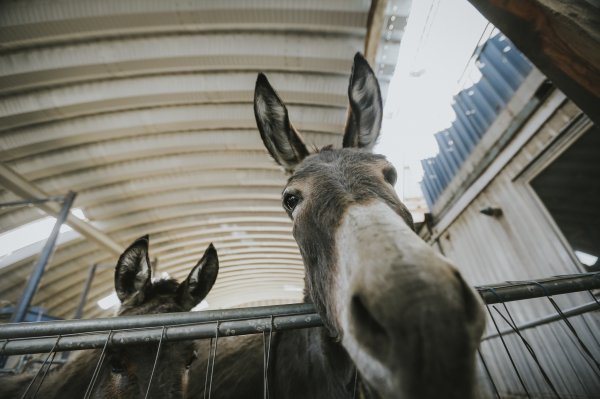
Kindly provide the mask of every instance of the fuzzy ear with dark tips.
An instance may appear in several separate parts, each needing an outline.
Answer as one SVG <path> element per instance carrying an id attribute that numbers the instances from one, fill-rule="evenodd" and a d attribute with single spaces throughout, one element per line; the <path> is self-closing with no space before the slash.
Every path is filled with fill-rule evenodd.
<path id="1" fill-rule="evenodd" d="M 125 250 L 118 260 L 115 271 L 115 289 L 119 300 L 123 303 L 127 302 L 132 303 L 139 304 L 143 302 L 146 292 L 151 283 L 152 272 L 148 254 L 149 240 L 149 236 L 146 235 L 138 239 Z"/>
<path id="2" fill-rule="evenodd" d="M 287 109 L 283 102 L 272 87 L 264 74 L 260 73 L 256 82 L 254 100 L 254 112 L 256 121 L 263 143 L 273 158 L 279 164 L 289 173 L 293 171 L 296 165 L 300 163 L 309 153 L 300 135 L 294 128 L 290 122 Z"/>
<path id="3" fill-rule="evenodd" d="M 207 296 L 214 284 L 218 274 L 219 266 L 218 255 L 216 250 L 212 243 L 211 243 L 206 250 L 203 256 L 197 264 L 192 270 L 185 281 L 180 285 L 178 295 L 180 305 L 186 310 L 190 310 L 199 303 Z"/>
<path id="4" fill-rule="evenodd" d="M 368 150 L 372 150 L 376 142 L 380 132 L 383 114 L 383 110 L 382 99 L 380 89 L 376 76 L 365 58 L 359 52 L 355 56 L 348 90 L 348 94 L 350 102 L 350 108 L 347 123 L 343 140 L 343 147 L 362 148 Z"/>

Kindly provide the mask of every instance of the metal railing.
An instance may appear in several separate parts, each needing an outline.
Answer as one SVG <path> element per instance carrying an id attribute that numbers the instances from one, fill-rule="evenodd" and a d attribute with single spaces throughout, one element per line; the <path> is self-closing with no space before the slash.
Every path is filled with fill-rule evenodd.
<path id="1" fill-rule="evenodd" d="M 64 351 L 99 348 L 105 345 L 114 346 L 164 341 L 173 341 L 214 337 L 218 330 L 218 336 L 232 336 L 319 326 L 323 324 L 312 304 L 292 304 L 249 308 L 133 316 L 80 320 L 69 320 L 31 323 L 7 324 L 0 327 L 0 354 L 7 355 L 30 353 L 45 353 L 51 351 Z M 493 304 L 596 289 L 600 288 L 600 272 L 573 275 L 559 276 L 540 280 L 511 282 L 475 287 L 487 304 Z"/>

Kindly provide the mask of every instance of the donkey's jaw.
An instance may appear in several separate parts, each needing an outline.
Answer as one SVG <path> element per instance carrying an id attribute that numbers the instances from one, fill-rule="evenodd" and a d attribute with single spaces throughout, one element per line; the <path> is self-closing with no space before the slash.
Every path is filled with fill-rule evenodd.
<path id="1" fill-rule="evenodd" d="M 450 398 L 470 398 L 476 349 L 484 327 L 484 316 L 479 297 L 464 282 L 452 265 L 423 242 L 389 206 L 378 200 L 365 205 L 354 205 L 347 209 L 336 235 L 337 280 L 333 294 L 338 323 L 343 335 L 343 343 L 366 382 L 384 398 L 406 397 L 424 399 L 442 396 Z"/>

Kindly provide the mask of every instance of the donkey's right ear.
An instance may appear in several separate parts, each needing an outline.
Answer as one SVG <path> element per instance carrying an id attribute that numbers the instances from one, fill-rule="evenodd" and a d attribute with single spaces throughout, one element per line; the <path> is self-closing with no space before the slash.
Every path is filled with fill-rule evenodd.
<path id="1" fill-rule="evenodd" d="M 181 284 L 178 290 L 178 294 L 179 302 L 184 309 L 189 310 L 198 304 L 207 296 L 214 284 L 218 274 L 219 267 L 218 254 L 212 242 L 205 251 L 204 255 L 192 270 L 185 281 Z"/>
<path id="2" fill-rule="evenodd" d="M 117 263 L 115 271 L 115 289 L 119 300 L 123 303 L 127 301 L 133 304 L 139 304 L 143 302 L 146 293 L 151 283 L 152 272 L 148 254 L 149 236 L 147 235 L 138 239 L 125 250 L 120 257 Z"/>
<path id="3" fill-rule="evenodd" d="M 294 169 L 309 153 L 301 137 L 291 124 L 289 120 L 288 112 L 283 102 L 272 87 L 264 74 L 259 73 L 256 83 L 254 99 L 254 111 L 257 124 L 263 142 L 269 152 L 276 162 L 282 166 L 290 174 Z"/>

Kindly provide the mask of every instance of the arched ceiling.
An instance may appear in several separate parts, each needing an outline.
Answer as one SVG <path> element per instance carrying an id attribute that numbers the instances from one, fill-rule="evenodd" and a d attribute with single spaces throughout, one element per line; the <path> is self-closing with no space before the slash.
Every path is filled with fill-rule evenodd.
<path id="1" fill-rule="evenodd" d="M 286 177 L 265 152 L 256 128 L 251 104 L 256 73 L 264 71 L 289 106 L 291 118 L 310 144 L 321 146 L 329 144 L 340 145 L 347 105 L 346 93 L 353 53 L 366 51 L 385 92 L 393 71 L 411 0 L 343 0 L 177 1 L 120 0 L 51 2 L 34 0 L 1 2 L 0 11 L 0 203 L 33 196 L 64 195 L 69 189 L 78 193 L 74 206 L 83 210 L 88 221 L 69 219 L 76 232 L 64 233 L 32 304 L 44 307 L 54 316 L 72 318 L 91 264 L 114 265 L 119 252 L 140 235 L 151 234 L 151 257 L 158 259 L 157 270 L 182 279 L 212 241 L 221 259 L 219 279 L 207 300 L 212 308 L 299 301 L 303 284 L 303 265 L 291 233 L 291 224 L 280 205 L 280 192 Z M 0 259 L 0 299 L 15 303 L 43 243 L 34 244 Z M 38 207 L 0 209 L 0 234 L 40 218 L 47 212 L 56 213 L 58 205 L 45 204 Z M 112 291 L 113 267 L 100 267 L 95 277 L 84 312 L 85 318 L 106 314 L 95 303 Z"/>

